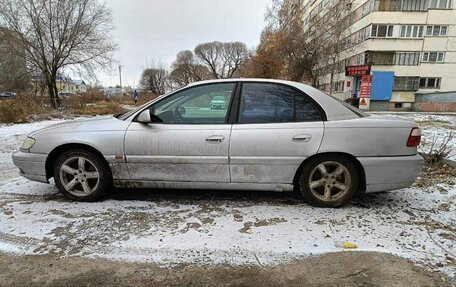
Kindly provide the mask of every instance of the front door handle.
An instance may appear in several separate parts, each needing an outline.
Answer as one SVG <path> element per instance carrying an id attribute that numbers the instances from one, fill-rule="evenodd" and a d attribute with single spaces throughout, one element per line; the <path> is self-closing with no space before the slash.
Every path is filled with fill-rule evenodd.
<path id="1" fill-rule="evenodd" d="M 304 135 L 297 135 L 293 137 L 293 141 L 300 142 L 309 142 L 311 139 L 312 138 L 311 135 L 306 134 Z"/>
<path id="2" fill-rule="evenodd" d="M 207 138 L 206 137 L 206 142 L 211 143 L 222 143 L 224 141 L 225 137 L 223 136 L 211 136 Z"/>

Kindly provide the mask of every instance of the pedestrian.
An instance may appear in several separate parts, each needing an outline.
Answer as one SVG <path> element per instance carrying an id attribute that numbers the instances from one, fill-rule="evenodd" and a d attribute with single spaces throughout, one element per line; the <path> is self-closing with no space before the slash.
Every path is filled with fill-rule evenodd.
<path id="1" fill-rule="evenodd" d="M 135 104 L 137 104 L 139 97 L 139 95 L 136 89 L 135 88 L 134 94 L 134 98 Z"/>

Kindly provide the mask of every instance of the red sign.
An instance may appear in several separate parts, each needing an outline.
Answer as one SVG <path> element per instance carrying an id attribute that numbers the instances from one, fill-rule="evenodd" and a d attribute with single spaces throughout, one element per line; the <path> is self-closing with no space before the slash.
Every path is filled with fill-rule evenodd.
<path id="1" fill-rule="evenodd" d="M 360 98 L 370 98 L 371 96 L 372 78 L 373 77 L 369 75 L 365 75 L 361 77 L 360 94 Z"/>
<path id="2" fill-rule="evenodd" d="M 345 72 L 346 76 L 356 76 L 369 75 L 370 73 L 370 69 L 371 69 L 369 65 L 363 65 L 361 66 L 346 66 L 345 68 Z"/>

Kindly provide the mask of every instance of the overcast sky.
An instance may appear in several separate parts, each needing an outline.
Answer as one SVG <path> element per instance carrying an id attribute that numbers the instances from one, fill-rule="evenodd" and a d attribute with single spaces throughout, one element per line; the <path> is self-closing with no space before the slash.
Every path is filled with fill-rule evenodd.
<path id="1" fill-rule="evenodd" d="M 185 49 L 193 50 L 196 45 L 200 43 L 214 41 L 240 41 L 246 43 L 249 49 L 255 47 L 259 42 L 261 32 L 264 25 L 264 18 L 266 7 L 270 4 L 271 0 L 106 0 L 107 5 L 112 9 L 115 26 L 114 37 L 119 46 L 119 50 L 116 54 L 116 58 L 123 65 L 122 76 L 124 85 L 137 85 L 142 71 L 147 62 L 160 62 L 169 67 L 178 52 Z M 100 73 L 100 79 L 105 86 L 119 84 L 118 68 L 114 68 L 110 73 Z"/>

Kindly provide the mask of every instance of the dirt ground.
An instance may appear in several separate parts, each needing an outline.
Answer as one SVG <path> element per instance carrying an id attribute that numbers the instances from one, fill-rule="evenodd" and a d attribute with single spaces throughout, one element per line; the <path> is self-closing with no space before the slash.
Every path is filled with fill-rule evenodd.
<path id="1" fill-rule="evenodd" d="M 317 257 L 312 257 L 290 264 L 268 267 L 255 266 L 247 267 L 232 267 L 221 265 L 204 267 L 192 265 L 180 265 L 173 268 L 162 268 L 152 264 L 133 264 L 102 260 L 96 260 L 78 257 L 69 257 L 61 259 L 49 255 L 41 256 L 22 256 L 0 255 L 0 286 L 440 286 L 455 286 L 456 282 L 437 272 L 432 273 L 419 268 L 407 260 L 383 253 L 353 252 L 340 252 L 327 254 Z"/>

